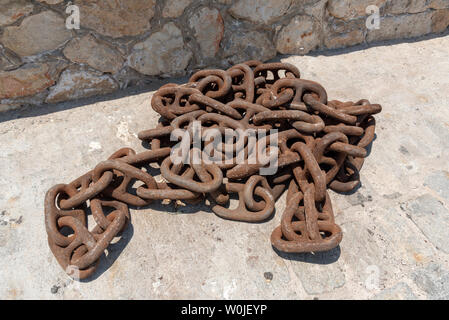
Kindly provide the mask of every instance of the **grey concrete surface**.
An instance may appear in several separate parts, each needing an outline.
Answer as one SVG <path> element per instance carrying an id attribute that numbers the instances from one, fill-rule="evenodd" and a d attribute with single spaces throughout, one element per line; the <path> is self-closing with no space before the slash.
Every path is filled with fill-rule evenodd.
<path id="1" fill-rule="evenodd" d="M 144 150 L 136 136 L 137 132 L 155 125 L 158 117 L 150 108 L 151 91 L 106 100 L 48 106 L 0 115 L 0 299 L 91 299 L 96 298 L 141 299 L 214 298 L 235 299 L 427 299 L 446 299 L 449 286 L 448 236 L 449 222 L 449 35 L 410 43 L 397 43 L 323 55 L 285 57 L 280 60 L 298 65 L 304 78 L 321 82 L 331 98 L 346 100 L 365 98 L 383 105 L 383 112 L 377 116 L 377 136 L 361 174 L 362 187 L 350 195 L 331 193 L 337 221 L 345 233 L 340 247 L 326 253 L 287 255 L 275 252 L 271 246 L 269 238 L 285 206 L 285 194 L 276 205 L 276 216 L 265 224 L 239 223 L 220 219 L 204 206 L 174 207 L 170 205 L 153 205 L 145 209 L 132 211 L 132 225 L 107 253 L 93 279 L 81 282 L 72 281 L 58 265 L 47 245 L 43 212 L 43 200 L 46 190 L 56 183 L 68 182 L 89 170 L 120 147 L 129 146 L 138 151 Z"/>

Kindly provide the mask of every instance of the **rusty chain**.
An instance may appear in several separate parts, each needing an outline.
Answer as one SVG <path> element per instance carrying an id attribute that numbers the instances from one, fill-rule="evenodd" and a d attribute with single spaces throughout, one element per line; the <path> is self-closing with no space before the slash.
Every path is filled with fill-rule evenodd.
<path id="1" fill-rule="evenodd" d="M 149 150 L 138 153 L 129 148 L 120 149 L 92 170 L 68 184 L 59 184 L 51 188 L 45 196 L 45 224 L 50 248 L 64 270 L 76 268 L 80 280 L 91 276 L 98 265 L 101 256 L 115 237 L 119 236 L 130 221 L 129 206 L 142 207 L 156 200 L 181 200 L 191 204 L 209 198 L 214 213 L 222 218 L 250 222 L 259 222 L 269 219 L 274 214 L 276 201 L 287 189 L 287 203 L 279 225 L 271 234 L 271 244 L 279 251 L 295 253 L 325 251 L 335 247 L 342 241 L 342 231 L 335 221 L 330 197 L 326 188 L 339 192 L 349 192 L 360 184 L 359 172 L 375 135 L 375 121 L 373 115 L 381 111 L 381 106 L 365 100 L 353 102 L 328 101 L 327 92 L 319 83 L 300 78 L 300 72 L 295 66 L 285 63 L 262 63 L 258 61 L 248 61 L 225 70 L 202 70 L 195 73 L 185 85 L 166 84 L 153 95 L 150 106 L 162 116 L 156 128 L 143 131 L 138 134 L 139 139 L 148 142 Z M 169 138 L 178 129 L 191 131 L 195 121 L 202 124 L 201 136 L 206 136 L 214 130 L 223 133 L 225 129 L 240 130 L 250 129 L 261 130 L 278 129 L 276 153 L 278 170 L 275 174 L 266 176 L 258 175 L 259 169 L 266 166 L 266 162 L 250 163 L 248 156 L 250 149 L 270 138 L 259 139 L 251 146 L 247 137 L 239 136 L 235 139 L 219 143 L 213 150 L 214 157 L 228 161 L 215 163 L 173 163 L 170 155 L 178 141 Z M 146 167 L 157 164 L 164 181 L 158 182 Z M 238 195 L 238 206 L 234 209 L 228 209 L 231 194 Z M 90 211 L 97 226 L 89 230 L 87 215 Z M 188 157 L 201 153 L 190 141 Z M 228 159 L 223 151 L 230 147 L 234 156 Z M 240 163 L 235 155 L 243 150 L 245 157 Z M 204 148 L 211 142 L 206 137 Z"/>

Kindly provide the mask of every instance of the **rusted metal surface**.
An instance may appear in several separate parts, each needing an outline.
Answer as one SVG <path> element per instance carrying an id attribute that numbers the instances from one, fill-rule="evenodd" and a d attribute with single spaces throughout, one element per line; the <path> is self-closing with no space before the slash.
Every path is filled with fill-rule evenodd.
<path id="1" fill-rule="evenodd" d="M 369 147 L 375 136 L 375 121 L 373 114 L 381 112 L 381 106 L 364 99 L 356 102 L 328 101 L 327 91 L 318 83 L 300 78 L 300 71 L 293 65 L 281 63 L 264 64 L 258 61 L 249 61 L 224 70 L 203 70 L 196 73 L 184 85 L 170 84 L 164 85 L 152 96 L 151 107 L 163 117 L 157 127 L 139 132 L 138 137 L 148 143 L 150 149 L 139 153 L 129 148 L 120 149 L 87 173 L 67 184 L 58 184 L 48 191 L 45 198 L 45 223 L 49 245 L 60 265 L 72 276 L 82 279 L 91 276 L 95 270 L 103 253 L 115 237 L 119 236 L 130 221 L 128 206 L 143 207 L 157 200 L 180 200 L 190 203 L 209 199 L 214 213 L 221 218 L 249 222 L 260 222 L 274 216 L 276 199 L 287 189 L 287 204 L 281 218 L 281 224 L 272 233 L 271 242 L 276 249 L 285 252 L 312 252 L 330 250 L 342 241 L 342 231 L 335 220 L 328 188 L 338 192 L 349 192 L 360 184 L 360 172 Z M 267 151 L 274 151 L 268 160 L 251 162 L 248 154 L 274 137 L 270 134 L 254 141 L 238 132 L 249 129 L 258 130 L 276 129 L 277 148 L 267 147 Z M 185 140 L 172 135 L 180 129 L 195 135 L 194 123 L 201 123 L 200 136 L 203 142 L 201 146 L 195 146 L 192 138 Z M 214 157 L 226 161 L 222 163 L 192 162 L 193 158 L 210 146 Z M 169 156 L 178 142 L 186 144 L 188 152 L 185 157 L 186 162 L 176 163 Z M 263 176 L 258 173 L 275 156 L 278 169 L 274 174 Z M 234 138 L 215 144 L 213 139 L 217 133 L 223 134 L 227 129 L 237 133 Z M 146 169 L 149 165 L 159 168 L 159 174 L 165 180 L 160 182 Z M 238 197 L 238 206 L 232 210 L 228 207 L 231 195 Z M 89 230 L 87 212 L 92 214 L 96 225 Z M 224 150 L 232 151 L 230 158 Z M 243 159 L 236 156 L 243 151 Z"/>

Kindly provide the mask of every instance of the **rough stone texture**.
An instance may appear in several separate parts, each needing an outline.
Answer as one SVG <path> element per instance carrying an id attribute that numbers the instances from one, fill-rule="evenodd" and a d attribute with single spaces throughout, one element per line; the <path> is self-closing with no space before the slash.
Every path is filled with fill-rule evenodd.
<path id="1" fill-rule="evenodd" d="M 167 0 L 164 7 L 162 12 L 162 16 L 165 18 L 174 18 L 178 17 L 183 14 L 185 8 L 189 6 L 193 1 L 194 0 Z"/>
<path id="2" fill-rule="evenodd" d="M 74 3 L 79 6 L 82 19 L 80 19 L 82 25 L 104 35 L 116 38 L 127 36 L 137 36 L 150 28 L 150 19 L 154 16 L 156 0 L 117 0 L 113 1 L 103 0 L 78 0 Z"/>
<path id="3" fill-rule="evenodd" d="M 9 50 L 5 48 L 0 47 L 0 71 L 7 71 L 15 69 L 19 67 L 22 63 L 21 58 L 14 53 Z"/>
<path id="4" fill-rule="evenodd" d="M 373 300 L 416 300 L 417 298 L 411 289 L 406 283 L 401 282 L 389 289 L 387 289 L 373 297 Z"/>
<path id="5" fill-rule="evenodd" d="M 45 64 L 31 64 L 17 70 L 6 72 L 0 72 L 0 99 L 8 99 L 25 96 L 29 96 L 40 92 L 53 85 L 56 80 L 51 74 L 49 65 Z"/>
<path id="6" fill-rule="evenodd" d="M 257 24 L 270 24 L 281 17 L 288 13 L 290 6 L 291 8 L 292 0 L 239 0 L 233 4 L 229 10 L 230 14 L 237 18 L 245 19 Z"/>
<path id="7" fill-rule="evenodd" d="M 207 7 L 203 7 L 191 17 L 189 22 L 190 26 L 194 31 L 194 34 L 199 45 L 201 50 L 202 55 L 207 58 L 210 58 L 215 56 L 219 49 L 220 43 L 223 37 L 224 29 L 223 20 L 221 15 L 217 9 L 212 9 Z"/>
<path id="8" fill-rule="evenodd" d="M 433 300 L 445 300 L 449 299 L 449 271 L 440 265 L 433 263 L 430 264 L 424 269 L 419 270 L 413 274 L 416 285 L 427 294 L 427 298 Z"/>
<path id="9" fill-rule="evenodd" d="M 276 203 L 276 217 L 262 224 L 239 223 L 218 218 L 204 206 L 175 207 L 171 205 L 152 204 L 144 209 L 131 210 L 131 226 L 109 251 L 92 280 L 80 283 L 72 280 L 61 269 L 47 246 L 45 229 L 43 225 L 43 196 L 53 184 L 69 182 L 92 168 L 119 148 L 128 146 L 139 152 L 145 150 L 135 135 L 141 130 L 157 125 L 158 117 L 150 107 L 150 100 L 155 89 L 169 82 L 186 82 L 186 78 L 160 80 L 147 86 L 145 92 L 137 94 L 134 90 L 104 102 L 102 98 L 90 99 L 82 106 L 77 102 L 10 111 L 0 115 L 0 140 L 2 144 L 0 155 L 0 287 L 0 299 L 127 299 L 315 299 L 369 299 L 377 296 L 388 297 L 446 298 L 449 291 L 449 262 L 446 253 L 438 249 L 428 237 L 407 215 L 407 207 L 400 204 L 411 203 L 426 193 L 434 193 L 422 183 L 436 171 L 449 171 L 448 95 L 449 89 L 449 35 L 418 42 L 393 43 L 330 55 L 290 56 L 279 60 L 297 65 L 305 79 L 317 80 L 325 87 L 331 99 L 352 100 L 363 98 L 383 104 L 383 112 L 377 116 L 376 140 L 361 172 L 362 186 L 351 196 L 330 192 L 337 222 L 345 232 L 339 249 L 319 254 L 281 256 L 272 249 L 269 237 L 285 208 L 285 195 Z M 379 267 L 378 287 L 368 287 L 371 267 Z M 426 223 L 432 232 L 437 233 L 442 229 L 440 218 L 432 217 Z M 449 203 L 441 198 L 444 204 L 439 206 L 449 209 Z M 273 278 L 268 282 L 265 273 L 271 273 Z"/>
<path id="10" fill-rule="evenodd" d="M 432 12 L 428 11 L 424 12 L 412 15 L 407 15 L 381 17 L 380 22 L 380 28 L 376 30 L 368 30 L 367 36 L 366 40 L 369 42 L 394 39 L 397 38 L 409 38 L 418 36 L 432 32 Z"/>
<path id="11" fill-rule="evenodd" d="M 449 203 L 449 172 L 447 171 L 437 171 L 431 175 L 425 180 L 425 184 L 436 192 L 442 197 Z"/>
<path id="12" fill-rule="evenodd" d="M 297 263 L 291 266 L 292 270 L 296 275 L 300 281 L 306 293 L 310 295 L 317 295 L 334 291 L 334 290 L 344 286 L 346 281 L 345 277 L 346 277 L 341 263 L 337 262 L 340 254 L 340 249 L 339 247 L 328 252 L 318 252 L 314 254 L 309 253 L 293 255 L 303 263 L 299 264 Z M 288 257 L 288 255 L 282 255 L 280 256 Z"/>
<path id="13" fill-rule="evenodd" d="M 53 11 L 47 11 L 25 18 L 22 22 L 20 26 L 12 26 L 5 28 L 3 36 L 0 38 L 0 42 L 6 47 L 22 56 L 31 56 L 46 51 L 55 50 L 71 38 L 72 32 L 65 27 L 65 20 Z"/>
<path id="14" fill-rule="evenodd" d="M 37 0 L 40 2 L 52 5 L 58 4 L 64 1 L 65 0 Z"/>
<path id="15" fill-rule="evenodd" d="M 364 17 L 351 20 L 347 21 L 341 19 L 337 19 L 327 15 L 324 19 L 324 32 L 323 43 L 326 48 L 332 49 L 346 47 L 362 43 L 365 41 L 366 26 L 366 22 Z"/>
<path id="16" fill-rule="evenodd" d="M 331 15 L 337 18 L 346 20 L 353 19 L 358 17 L 367 15 L 366 12 L 366 8 L 371 5 L 375 5 L 380 7 L 388 0 L 329 0 L 328 6 L 328 10 Z"/>
<path id="17" fill-rule="evenodd" d="M 392 263 L 397 263 L 397 265 L 408 265 L 421 267 L 433 260 L 436 255 L 438 255 L 438 251 L 419 229 L 413 221 L 407 217 L 407 213 L 401 210 L 397 204 L 402 195 L 397 198 L 390 199 L 393 205 L 385 210 L 378 210 L 382 213 L 373 219 L 373 224 L 369 228 L 372 234 L 372 238 L 380 240 L 379 245 L 383 247 L 388 244 L 384 251 L 387 258 Z M 371 202 L 364 207 L 370 207 L 374 204 Z M 394 258 L 388 251 L 395 252 Z"/>
<path id="18" fill-rule="evenodd" d="M 432 22 L 431 29 L 432 27 L 432 32 L 438 33 L 442 32 L 448 28 L 449 24 L 449 9 L 445 9 L 443 10 L 439 10 L 434 12 L 432 16 Z"/>
<path id="19" fill-rule="evenodd" d="M 124 59 L 118 51 L 104 42 L 98 40 L 93 36 L 89 34 L 81 38 L 76 38 L 70 41 L 63 51 L 64 55 L 72 62 L 86 64 L 100 71 L 107 73 L 115 73 L 119 71 L 123 65 Z"/>
<path id="20" fill-rule="evenodd" d="M 442 9 L 449 8 L 449 2 L 446 0 L 430 0 L 429 7 L 429 8 L 436 9 Z"/>
<path id="21" fill-rule="evenodd" d="M 323 19 L 325 16 L 327 12 L 327 8 L 328 0 L 314 0 L 306 3 L 304 5 L 303 9 L 305 14 L 312 16 L 315 19 L 319 21 L 323 21 Z M 302 0 L 300 3 L 303 4 Z"/>
<path id="22" fill-rule="evenodd" d="M 118 84 L 110 77 L 99 72 L 90 71 L 79 68 L 69 68 L 62 73 L 57 85 L 52 88 L 49 95 L 46 100 L 46 102 L 51 103 L 89 97 L 101 93 L 110 93 L 118 89 Z"/>
<path id="23" fill-rule="evenodd" d="M 362 43 L 364 40 L 364 32 L 361 30 L 354 30 L 350 32 L 342 34 L 335 34 L 325 38 L 324 43 L 325 46 L 330 49 L 341 48 L 351 46 Z"/>
<path id="24" fill-rule="evenodd" d="M 160 31 L 153 34 L 146 40 L 135 45 L 132 53 L 128 58 L 128 62 L 130 66 L 141 73 L 148 75 L 173 74 L 183 71 L 187 66 L 192 56 L 191 51 L 185 47 L 180 29 L 176 27 L 174 23 L 167 23 Z"/>
<path id="25" fill-rule="evenodd" d="M 331 37 L 335 34 L 343 34 L 348 33 L 355 30 L 360 30 L 365 33 L 367 31 L 366 24 L 366 20 L 364 17 L 355 19 L 349 21 L 345 21 L 341 19 L 337 19 L 332 17 L 326 17 L 325 22 L 325 38 Z"/>
<path id="26" fill-rule="evenodd" d="M 13 23 L 24 16 L 30 14 L 33 10 L 33 4 L 26 0 L 0 0 L 0 27 L 3 26 L 8 25 Z"/>
<path id="27" fill-rule="evenodd" d="M 121 89 L 145 84 L 163 77 L 174 75 L 186 75 L 192 71 L 207 67 L 228 67 L 230 63 L 241 62 L 247 59 L 270 60 L 277 54 L 305 54 L 318 50 L 342 48 L 384 40 L 416 37 L 431 33 L 444 33 L 449 27 L 449 0 L 210 0 L 206 1 L 178 0 L 77 0 L 70 1 L 54 0 L 0 0 L 0 71 L 12 71 L 29 62 L 49 63 L 58 59 L 79 66 L 86 65 L 107 75 L 112 74 Z M 80 7 L 80 30 L 68 30 L 64 22 L 67 17 L 65 9 L 70 3 Z M 368 5 L 378 5 L 382 19 L 379 30 L 367 30 L 366 23 L 368 14 L 364 11 Z M 48 92 L 44 91 L 34 96 L 18 97 L 1 104 L 38 105 L 44 102 Z"/>
<path id="28" fill-rule="evenodd" d="M 19 108 L 22 106 L 19 104 L 0 104 L 0 112 L 4 112 L 14 110 Z"/>
<path id="29" fill-rule="evenodd" d="M 428 0 L 388 0 L 385 6 L 388 13 L 394 14 L 413 13 L 417 13 L 425 11 L 428 7 Z"/>
<path id="30" fill-rule="evenodd" d="M 319 31 L 318 32 L 319 25 L 309 16 L 298 16 L 293 18 L 287 26 L 282 29 L 277 37 L 276 44 L 277 51 L 283 54 L 305 54 L 314 49 L 320 44 Z"/>
<path id="31" fill-rule="evenodd" d="M 250 31 L 245 33 L 237 32 L 233 32 L 229 37 L 229 39 L 225 40 L 223 46 L 226 53 L 226 60 L 230 61 L 233 64 L 255 59 L 266 61 L 275 57 L 276 53 L 276 49 L 275 48 L 269 39 L 264 33 L 256 31 Z"/>
<path id="32" fill-rule="evenodd" d="M 449 212 L 440 201 L 430 195 L 426 194 L 406 204 L 406 212 L 414 222 L 432 243 L 439 249 L 449 254 L 449 239 L 447 236 L 447 231 L 449 227 Z"/>

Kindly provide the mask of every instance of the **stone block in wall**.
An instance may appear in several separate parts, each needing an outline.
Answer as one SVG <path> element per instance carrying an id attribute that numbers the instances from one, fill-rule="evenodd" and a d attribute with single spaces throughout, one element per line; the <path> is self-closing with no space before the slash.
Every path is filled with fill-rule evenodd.
<path id="1" fill-rule="evenodd" d="M 122 89 L 135 86 L 140 86 L 148 84 L 148 78 L 134 69 L 129 66 L 125 65 L 125 67 L 123 68 L 117 73 L 113 75 L 113 78 L 118 82 L 120 89 Z"/>
<path id="2" fill-rule="evenodd" d="M 136 36 L 150 29 L 150 20 L 154 17 L 156 0 L 116 0 L 112 1 L 106 0 L 78 0 L 73 2 L 80 7 L 81 25 L 87 28 L 94 30 L 103 35 L 118 38 L 128 36 Z"/>
<path id="3" fill-rule="evenodd" d="M 396 39 L 401 39 L 415 37 L 430 33 L 432 30 L 432 19 L 433 11 L 427 11 L 422 13 L 412 14 L 406 14 L 402 15 L 381 17 L 380 22 L 380 29 L 368 30 L 366 39 L 368 42 Z"/>
<path id="4" fill-rule="evenodd" d="M 385 5 L 385 13 L 393 14 L 416 13 L 422 12 L 427 10 L 429 6 L 428 0 L 388 0 Z"/>
<path id="5" fill-rule="evenodd" d="M 223 42 L 223 51 L 224 51 L 226 60 L 231 64 L 240 63 L 249 60 L 258 60 L 265 61 L 274 58 L 276 55 L 276 49 L 271 41 L 266 34 L 258 31 L 253 31 L 243 32 L 235 30 L 227 32 L 225 40 Z"/>
<path id="6" fill-rule="evenodd" d="M 4 104 L 0 103 L 0 113 L 3 112 L 9 111 L 17 109 L 21 107 L 21 104 Z"/>
<path id="7" fill-rule="evenodd" d="M 42 52 L 54 50 L 61 46 L 72 37 L 72 32 L 65 27 L 65 20 L 59 15 L 52 11 L 45 11 L 38 14 L 26 17 L 19 26 L 12 26 L 6 27 L 0 41 L 6 47 L 23 57 L 35 55 Z"/>
<path id="8" fill-rule="evenodd" d="M 275 21 L 289 13 L 292 5 L 293 0 L 238 0 L 229 8 L 229 13 L 236 18 L 244 19 L 252 22 L 258 24 L 265 24 L 269 25 Z"/>
<path id="9" fill-rule="evenodd" d="M 66 57 L 73 62 L 80 64 L 86 64 L 97 70 L 107 73 L 115 73 L 119 71 L 124 63 L 124 59 L 120 52 L 105 42 L 98 40 L 93 35 L 89 34 L 81 38 L 74 38 L 67 44 L 63 52 Z"/>
<path id="10" fill-rule="evenodd" d="M 187 7 L 194 1 L 192 0 L 167 0 L 163 8 L 162 12 L 162 16 L 165 18 L 174 18 L 178 17 L 182 15 L 186 7 Z"/>
<path id="11" fill-rule="evenodd" d="M 327 11 L 326 9 L 328 1 L 329 0 L 314 0 L 316 1 L 310 3 L 304 4 L 303 10 L 304 14 L 311 16 L 315 19 L 319 21 L 322 21 Z"/>
<path id="12" fill-rule="evenodd" d="M 342 19 L 337 19 L 329 16 L 325 23 L 325 34 L 328 33 L 337 33 L 341 34 L 348 33 L 355 30 L 366 30 L 366 18 L 364 17 L 359 18 L 346 21 Z"/>
<path id="13" fill-rule="evenodd" d="M 371 5 L 375 5 L 381 8 L 385 4 L 387 0 L 329 0 L 328 5 L 328 10 L 331 15 L 336 18 L 346 20 L 354 19 L 360 17 L 367 15 L 366 12 L 366 8 Z"/>
<path id="14" fill-rule="evenodd" d="M 192 53 L 185 45 L 181 31 L 172 21 L 164 25 L 161 31 L 156 32 L 144 41 L 136 44 L 133 48 L 132 52 L 128 58 L 128 63 L 132 68 L 145 75 L 170 75 L 183 73 L 192 57 Z"/>
<path id="15" fill-rule="evenodd" d="M 449 1 L 447 0 L 428 0 L 430 1 L 429 6 L 429 8 L 434 9 L 444 9 L 449 8 Z"/>
<path id="16" fill-rule="evenodd" d="M 299 16 L 296 16 L 292 18 L 288 25 L 281 29 L 276 38 L 276 45 L 277 51 L 283 54 L 305 54 L 316 48 L 320 45 L 320 35 L 321 33 L 320 24 L 310 16 L 303 15 Z"/>
<path id="17" fill-rule="evenodd" d="M 449 24 L 449 9 L 440 9 L 442 10 L 437 10 L 433 12 L 432 18 L 432 22 L 431 29 L 432 27 L 432 32 L 437 33 L 439 33 L 444 31 L 448 28 Z"/>
<path id="18" fill-rule="evenodd" d="M 34 95 L 39 93 L 54 85 L 57 81 L 58 73 L 53 71 L 51 65 L 46 63 L 38 63 L 34 64 L 29 64 L 12 71 L 0 72 L 0 99 L 11 99 Z"/>
<path id="19" fill-rule="evenodd" d="M 216 8 L 202 7 L 189 18 L 189 27 L 193 30 L 195 38 L 199 45 L 202 56 L 206 58 L 211 58 L 215 56 L 219 49 L 221 40 L 222 40 L 224 32 L 224 26 L 223 19 L 219 11 Z"/>
<path id="20" fill-rule="evenodd" d="M 33 11 L 33 4 L 26 0 L 0 0 L 0 27 L 8 25 L 13 23 L 23 17 L 29 14 Z"/>
<path id="21" fill-rule="evenodd" d="M 65 0 L 37 0 L 40 2 L 45 3 L 51 5 L 53 5 L 58 4 L 63 2 Z"/>
<path id="22" fill-rule="evenodd" d="M 326 48 L 333 49 L 347 47 L 359 44 L 364 42 L 365 38 L 366 25 L 365 24 L 365 17 L 363 17 L 346 21 L 342 19 L 338 19 L 330 16 L 325 21 L 325 26 L 323 31 L 324 45 Z"/>
<path id="23" fill-rule="evenodd" d="M 21 58 L 11 51 L 4 47 L 0 46 L 0 71 L 9 71 L 17 68 L 21 66 L 22 62 Z"/>
<path id="24" fill-rule="evenodd" d="M 115 91 L 118 89 L 118 85 L 110 76 L 102 74 L 101 72 L 88 70 L 79 66 L 72 66 L 63 71 L 57 84 L 51 88 L 50 92 L 46 100 L 47 103 L 53 103 L 89 97 L 102 94 L 107 94 Z"/>
<path id="25" fill-rule="evenodd" d="M 324 44 L 326 48 L 330 49 L 334 49 L 347 47 L 356 45 L 364 42 L 364 32 L 361 30 L 354 30 L 348 33 L 338 34 L 329 34 L 324 37 Z"/>

